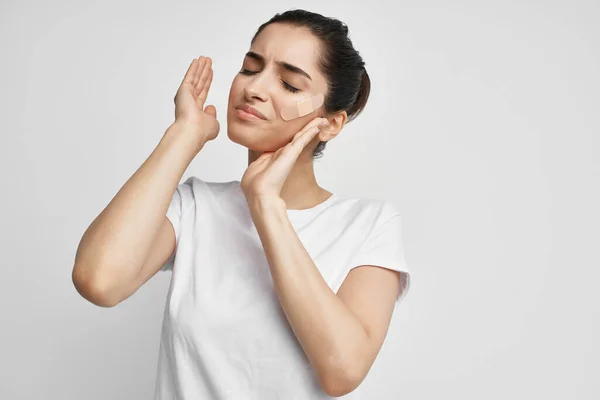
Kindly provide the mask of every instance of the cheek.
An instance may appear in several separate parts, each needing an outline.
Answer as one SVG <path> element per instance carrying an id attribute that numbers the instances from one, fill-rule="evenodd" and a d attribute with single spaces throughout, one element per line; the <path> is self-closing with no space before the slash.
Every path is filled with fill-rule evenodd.
<path id="1" fill-rule="evenodd" d="M 275 139 L 283 145 L 289 142 L 298 131 L 297 124 L 291 121 L 287 122 L 280 119 L 275 123 L 273 125 L 272 134 Z"/>
<path id="2" fill-rule="evenodd" d="M 299 118 L 287 121 L 282 118 L 281 113 L 282 109 L 293 107 L 296 107 L 297 103 L 303 99 L 301 98 L 299 99 L 294 96 L 287 95 L 283 95 L 276 99 L 274 97 L 274 105 L 277 115 L 278 121 L 285 125 L 282 126 L 297 126 Z"/>
<path id="3" fill-rule="evenodd" d="M 235 75 L 230 88 L 228 98 L 228 105 L 226 111 L 228 125 L 235 121 L 235 105 L 239 103 L 243 96 L 243 87 L 239 78 L 239 75 Z M 219 113 L 217 117 L 219 119 Z"/>
<path id="4" fill-rule="evenodd" d="M 291 134 L 290 139 L 297 133 L 300 131 L 317 116 L 315 112 L 312 113 L 305 116 L 293 119 L 288 121 L 280 120 L 282 124 L 284 130 L 290 134 Z"/>
<path id="5" fill-rule="evenodd" d="M 229 95 L 229 103 L 232 105 L 231 103 L 240 93 L 241 88 L 240 83 L 239 77 L 240 76 L 236 75 L 233 80 L 230 88 Z"/>
<path id="6" fill-rule="evenodd" d="M 298 103 L 306 100 L 306 96 L 294 96 L 294 98 L 286 98 L 285 101 L 280 101 L 277 105 L 277 116 L 280 122 L 283 123 L 287 130 L 288 129 L 296 130 L 294 134 L 301 130 L 305 126 L 314 119 L 319 116 L 322 112 L 322 106 L 307 115 L 286 121 L 282 118 L 281 114 L 281 110 L 285 108 L 293 108 L 297 107 Z"/>

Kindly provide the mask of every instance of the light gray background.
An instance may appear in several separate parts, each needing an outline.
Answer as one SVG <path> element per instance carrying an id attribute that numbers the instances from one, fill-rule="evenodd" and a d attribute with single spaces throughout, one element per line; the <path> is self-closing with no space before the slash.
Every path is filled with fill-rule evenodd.
<path id="1" fill-rule="evenodd" d="M 149 399 L 153 396 L 162 315 L 171 273 L 160 273 L 130 298 L 113 309 L 96 307 L 78 295 L 71 281 L 75 250 L 86 228 L 152 151 L 173 119 L 173 96 L 192 58 L 204 54 L 213 58 L 214 82 L 207 103 L 216 105 L 223 130 L 217 139 L 206 146 L 184 174 L 220 181 L 240 179 L 247 165 L 247 150 L 227 139 L 225 113 L 229 88 L 257 27 L 275 14 L 297 6 L 347 22 L 353 42 L 365 59 L 373 89 L 365 112 L 330 143 L 316 169 L 321 186 L 347 196 L 382 198 L 392 201 L 403 214 L 404 246 L 412 274 L 412 289 L 395 313 L 388 337 L 371 371 L 359 390 L 368 399 L 600 399 L 599 245 L 600 163 L 600 6 L 598 1 L 460 1 L 366 2 L 330 1 L 185 1 L 3 1 L 0 10 L 0 120 L 2 127 L 0 153 L 2 191 L 1 260 L 0 399 Z"/>

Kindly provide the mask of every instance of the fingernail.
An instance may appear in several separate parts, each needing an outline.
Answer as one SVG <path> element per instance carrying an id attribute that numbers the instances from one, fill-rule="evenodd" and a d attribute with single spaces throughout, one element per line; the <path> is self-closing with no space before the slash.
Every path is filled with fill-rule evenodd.
<path id="1" fill-rule="evenodd" d="M 329 122 L 327 119 L 323 119 L 319 124 L 320 128 L 321 127 L 325 126 L 330 123 Z"/>

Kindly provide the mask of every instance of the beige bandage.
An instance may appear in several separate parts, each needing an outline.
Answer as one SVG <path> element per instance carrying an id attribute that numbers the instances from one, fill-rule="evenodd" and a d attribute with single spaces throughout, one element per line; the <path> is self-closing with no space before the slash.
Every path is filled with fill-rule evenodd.
<path id="1" fill-rule="evenodd" d="M 294 106 L 285 107 L 281 109 L 280 114 L 283 120 L 287 121 L 307 115 L 313 112 L 319 107 L 323 105 L 324 99 L 324 95 L 320 93 L 310 98 L 299 102 Z"/>

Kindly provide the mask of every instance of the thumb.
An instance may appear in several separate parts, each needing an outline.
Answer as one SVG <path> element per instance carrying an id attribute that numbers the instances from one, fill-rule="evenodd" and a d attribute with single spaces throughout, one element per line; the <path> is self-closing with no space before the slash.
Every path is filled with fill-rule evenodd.
<path id="1" fill-rule="evenodd" d="M 216 107 L 213 105 L 207 105 L 209 106 L 205 107 L 204 112 L 205 112 L 210 115 L 216 118 Z"/>

